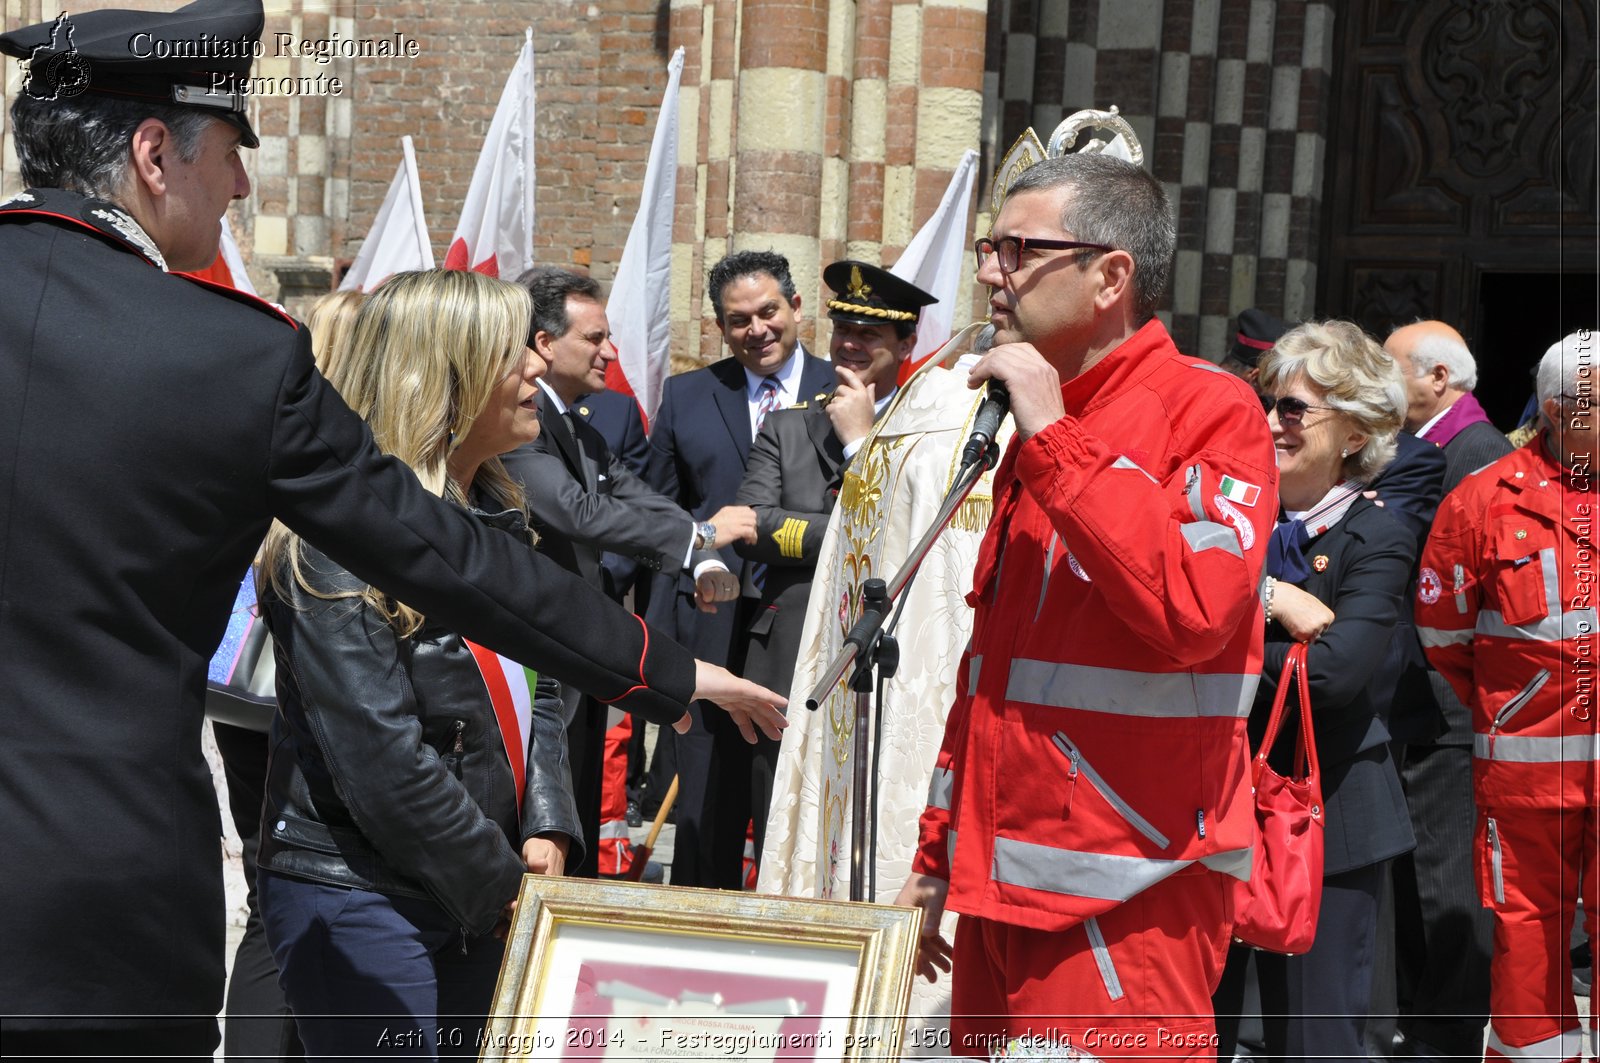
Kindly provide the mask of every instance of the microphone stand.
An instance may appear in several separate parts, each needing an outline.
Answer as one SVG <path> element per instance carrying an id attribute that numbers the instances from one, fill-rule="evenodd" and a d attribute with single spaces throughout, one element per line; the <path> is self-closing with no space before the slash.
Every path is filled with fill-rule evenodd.
<path id="1" fill-rule="evenodd" d="M 999 461 L 999 446 L 991 440 L 981 456 L 962 465 L 931 525 L 912 550 L 905 563 L 888 583 L 873 577 L 862 584 L 862 614 L 848 634 L 842 647 L 806 700 L 806 707 L 814 712 L 851 665 L 856 665 L 848 686 L 855 694 L 852 775 L 852 818 L 850 900 L 867 900 L 867 868 L 871 866 L 875 896 L 875 862 L 867 860 L 876 847 L 876 801 L 868 798 L 869 787 L 876 796 L 873 774 L 881 741 L 875 743 L 871 766 L 868 760 L 868 728 L 876 718 L 881 737 L 881 712 L 884 683 L 895 674 L 899 660 L 898 646 L 892 634 L 904 605 L 902 596 L 937 539 L 982 476 Z M 873 696 L 875 673 L 878 677 L 876 707 Z M 893 620 L 889 620 L 889 607 L 896 606 Z"/>

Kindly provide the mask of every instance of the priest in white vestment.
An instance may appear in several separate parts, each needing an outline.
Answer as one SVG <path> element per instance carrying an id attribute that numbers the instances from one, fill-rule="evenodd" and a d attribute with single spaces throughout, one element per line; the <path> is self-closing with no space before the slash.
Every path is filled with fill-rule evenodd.
<path id="1" fill-rule="evenodd" d="M 790 699 L 789 721 L 778 759 L 757 888 L 762 893 L 841 899 L 849 897 L 854 697 L 843 678 L 814 713 L 804 708 L 807 695 L 843 645 L 844 636 L 859 617 L 860 585 L 874 576 L 890 581 L 933 520 L 953 480 L 983 392 L 967 388 L 965 360 L 951 370 L 934 363 L 951 362 L 966 345 L 959 336 L 905 385 L 845 472 L 839 500 L 827 529 L 809 602 Z M 891 904 L 909 872 L 917 840 L 917 827 L 955 690 L 957 665 L 971 630 L 972 612 L 965 602 L 979 545 L 992 512 L 991 480 L 986 473 L 937 540 L 906 593 L 905 612 L 895 633 L 901 650 L 899 669 L 886 686 L 879 788 L 875 900 Z M 947 1054 L 948 974 L 934 984 L 916 980 L 905 1044 L 906 1057 Z M 955 916 L 947 913 L 943 932 L 953 934 Z M 1008 419 L 1000 441 L 1002 449 L 1011 432 Z"/>

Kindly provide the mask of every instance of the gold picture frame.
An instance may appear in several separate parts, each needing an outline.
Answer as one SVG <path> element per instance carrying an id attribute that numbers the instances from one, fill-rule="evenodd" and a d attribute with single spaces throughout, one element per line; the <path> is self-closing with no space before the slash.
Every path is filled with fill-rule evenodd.
<path id="1" fill-rule="evenodd" d="M 805 1060 L 828 1063 L 899 1059 L 922 919 L 920 910 L 884 905 L 776 897 L 741 892 L 528 876 L 524 878 L 481 1050 L 480 1060 L 665 1060 L 688 1059 Z"/>

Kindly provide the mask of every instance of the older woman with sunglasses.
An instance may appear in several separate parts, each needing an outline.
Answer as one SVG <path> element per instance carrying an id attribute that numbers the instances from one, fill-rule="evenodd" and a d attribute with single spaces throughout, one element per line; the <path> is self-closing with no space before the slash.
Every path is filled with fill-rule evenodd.
<path id="1" fill-rule="evenodd" d="M 1256 954 L 1268 1056 L 1299 1059 L 1363 1059 L 1377 936 L 1378 898 L 1389 860 L 1413 848 L 1414 841 L 1385 722 L 1389 710 L 1374 672 L 1396 627 L 1417 549 L 1415 538 L 1396 516 L 1362 493 L 1392 459 L 1406 404 L 1401 375 L 1392 358 L 1353 323 L 1311 321 L 1286 333 L 1260 363 L 1260 384 L 1272 401 L 1268 415 L 1276 445 L 1283 516 L 1270 542 L 1263 596 L 1266 619 L 1264 668 L 1250 723 L 1253 742 L 1260 742 L 1287 652 L 1296 641 L 1311 642 L 1307 658 L 1316 747 L 1321 761 L 1325 807 L 1325 863 L 1321 915 L 1313 948 L 1302 956 Z M 1236 945 L 1216 999 L 1220 1031 L 1228 1042 L 1223 1015 L 1238 1015 L 1246 950 Z M 1298 722 L 1292 717 L 1271 758 L 1280 770 L 1289 770 Z"/>

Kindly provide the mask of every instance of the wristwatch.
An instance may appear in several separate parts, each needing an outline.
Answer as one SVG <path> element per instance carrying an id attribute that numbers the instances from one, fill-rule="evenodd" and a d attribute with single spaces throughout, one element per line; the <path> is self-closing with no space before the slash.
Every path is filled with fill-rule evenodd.
<path id="1" fill-rule="evenodd" d="M 714 523 L 707 521 L 694 524 L 695 536 L 695 549 L 710 549 L 717 539 L 717 529 Z"/>

